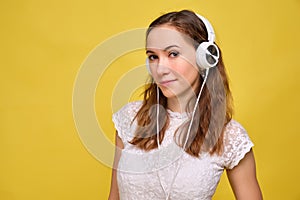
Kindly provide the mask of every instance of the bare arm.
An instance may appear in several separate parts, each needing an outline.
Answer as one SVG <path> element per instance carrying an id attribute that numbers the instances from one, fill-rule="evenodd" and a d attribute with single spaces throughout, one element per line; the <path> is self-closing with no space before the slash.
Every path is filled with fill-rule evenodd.
<path id="1" fill-rule="evenodd" d="M 228 178 L 236 199 L 239 200 L 262 200 L 262 195 L 256 176 L 256 169 L 254 155 L 252 149 L 251 151 L 247 153 L 237 166 L 230 170 L 227 170 L 227 174 Z"/>
<path id="2" fill-rule="evenodd" d="M 124 147 L 123 143 L 121 139 L 118 135 L 117 132 L 115 138 L 115 143 L 116 145 L 115 150 L 114 165 L 112 171 L 111 185 L 110 192 L 108 200 L 119 200 L 119 192 L 117 182 L 117 170 L 118 164 L 121 154 L 121 149 L 125 148 Z"/>

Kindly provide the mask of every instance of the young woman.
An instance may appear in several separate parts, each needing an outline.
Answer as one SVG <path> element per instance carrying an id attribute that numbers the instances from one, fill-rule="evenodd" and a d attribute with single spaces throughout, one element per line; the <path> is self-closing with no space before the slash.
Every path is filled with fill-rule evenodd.
<path id="1" fill-rule="evenodd" d="M 248 199 L 255 200 L 263 199 L 257 180 L 255 162 L 252 148 L 253 144 L 242 126 L 232 118 L 231 94 L 221 52 L 214 41 L 214 31 L 209 22 L 203 17 L 187 10 L 183 10 L 179 12 L 171 12 L 161 16 L 151 23 L 146 34 L 147 67 L 151 76 L 152 82 L 145 87 L 144 101 L 130 102 L 113 115 L 113 120 L 117 131 L 116 138 L 116 152 L 109 200 L 123 199 L 128 200 L 162 200 L 166 199 L 179 200 L 211 199 L 215 191 L 222 174 L 225 168 L 236 199 L 244 200 Z"/>

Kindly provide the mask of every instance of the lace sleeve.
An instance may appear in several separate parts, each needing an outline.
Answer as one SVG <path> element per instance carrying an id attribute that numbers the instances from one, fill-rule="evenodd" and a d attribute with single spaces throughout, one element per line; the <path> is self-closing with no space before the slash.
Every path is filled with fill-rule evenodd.
<path id="1" fill-rule="evenodd" d="M 223 152 L 224 165 L 226 169 L 231 169 L 235 167 L 244 157 L 251 149 L 254 146 L 245 129 L 237 122 L 233 120 L 231 120 L 228 124 L 225 130 L 224 135 L 224 154 Z"/>
<path id="2" fill-rule="evenodd" d="M 118 133 L 118 135 L 122 140 L 124 144 L 126 143 L 133 138 L 134 130 L 133 131 L 132 121 L 134 118 L 141 105 L 141 102 L 137 101 L 136 102 L 132 102 L 127 104 L 124 106 L 118 111 L 112 115 L 112 120 L 116 129 Z"/>

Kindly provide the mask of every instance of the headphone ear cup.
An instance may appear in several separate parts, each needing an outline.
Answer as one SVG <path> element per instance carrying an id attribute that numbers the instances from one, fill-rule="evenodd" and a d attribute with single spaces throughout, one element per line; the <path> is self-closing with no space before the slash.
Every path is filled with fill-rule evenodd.
<path id="1" fill-rule="evenodd" d="M 216 66 L 218 62 L 220 55 L 218 47 L 213 43 L 211 42 L 202 42 L 198 47 L 196 51 L 196 62 L 200 69 L 207 69 Z"/>
<path id="2" fill-rule="evenodd" d="M 146 63 L 145 61 L 146 65 L 146 68 L 149 74 L 151 75 L 152 74 L 150 69 L 149 58 L 146 58 Z"/>

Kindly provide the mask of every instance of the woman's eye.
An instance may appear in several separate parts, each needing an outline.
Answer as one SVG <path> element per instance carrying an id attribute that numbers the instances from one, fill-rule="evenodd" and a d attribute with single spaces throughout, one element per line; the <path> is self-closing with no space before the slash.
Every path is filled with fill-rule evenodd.
<path id="1" fill-rule="evenodd" d="M 175 52 L 170 52 L 169 55 L 171 57 L 177 57 L 179 54 L 179 52 L 177 52 L 173 51 Z"/>
<path id="2" fill-rule="evenodd" d="M 148 58 L 150 60 L 154 60 L 158 58 L 156 55 L 149 55 Z"/>

